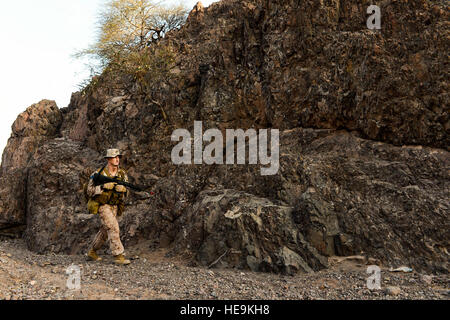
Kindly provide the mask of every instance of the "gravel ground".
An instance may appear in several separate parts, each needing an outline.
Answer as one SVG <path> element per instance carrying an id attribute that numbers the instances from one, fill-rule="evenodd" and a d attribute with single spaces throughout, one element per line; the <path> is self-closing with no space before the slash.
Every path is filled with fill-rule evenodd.
<path id="1" fill-rule="evenodd" d="M 27 250 L 23 240 L 18 239 L 0 240 L 0 300 L 70 300 L 117 299 L 121 300 L 136 299 L 152 300 L 156 299 L 219 300 L 253 299 L 286 300 L 398 299 L 431 299 L 448 300 L 450 296 L 450 277 L 446 275 L 425 275 L 414 272 L 406 273 L 395 273 L 381 269 L 381 290 L 368 290 L 366 283 L 369 276 L 366 272 L 366 266 L 357 261 L 350 259 L 339 262 L 335 259 L 330 269 L 310 274 L 299 274 L 292 276 L 250 272 L 238 270 L 223 270 L 192 267 L 184 261 L 172 258 L 165 258 L 165 250 L 149 251 L 140 246 L 127 249 L 128 257 L 132 257 L 132 264 L 127 266 L 117 266 L 112 263 L 112 257 L 105 255 L 102 262 L 90 262 L 82 255 L 75 256 L 59 255 L 37 255 Z M 66 285 L 69 277 L 65 270 L 72 265 L 79 266 L 81 273 L 80 290 L 69 290 Z"/>

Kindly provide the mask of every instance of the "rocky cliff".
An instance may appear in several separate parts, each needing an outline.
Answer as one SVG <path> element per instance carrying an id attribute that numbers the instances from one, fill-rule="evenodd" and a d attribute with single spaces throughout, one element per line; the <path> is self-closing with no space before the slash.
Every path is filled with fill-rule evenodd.
<path id="1" fill-rule="evenodd" d="M 206 8 L 197 3 L 182 29 L 167 35 L 160 45 L 173 47 L 176 58 L 168 83 L 153 84 L 144 99 L 132 81 L 112 81 L 104 74 L 90 91 L 74 93 L 68 108 L 58 109 L 54 103 L 46 100 L 30 107 L 14 122 L 12 135 L 3 154 L 0 181 L 0 228 L 25 227 L 23 234 L 31 251 L 82 254 L 95 235 L 99 221 L 87 213 L 83 187 L 90 173 L 102 163 L 102 155 L 107 148 L 118 147 L 125 153 L 123 164 L 133 182 L 148 186 L 156 194 L 149 198 L 136 193 L 131 196 L 121 226 L 125 246 L 150 239 L 155 247 L 169 247 L 172 254 L 184 255 L 203 265 L 288 273 L 313 271 L 327 267 L 327 256 L 362 254 L 385 266 L 409 265 L 418 270 L 448 272 L 450 192 L 448 53 L 449 41 L 449 9 L 446 1 L 381 1 L 382 30 L 368 30 L 366 25 L 368 1 L 340 0 L 318 1 L 247 1 L 223 0 Z M 280 169 L 275 176 L 262 176 L 258 165 L 174 165 L 171 160 L 171 133 L 178 128 L 193 130 L 195 120 L 203 122 L 204 128 L 280 129 Z"/>

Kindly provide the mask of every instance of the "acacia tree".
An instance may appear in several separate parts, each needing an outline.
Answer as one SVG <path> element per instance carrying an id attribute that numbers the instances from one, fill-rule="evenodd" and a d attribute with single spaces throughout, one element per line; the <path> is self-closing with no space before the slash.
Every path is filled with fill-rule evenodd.
<path id="1" fill-rule="evenodd" d="M 140 61 L 147 61 L 149 57 L 140 57 L 143 50 L 155 44 L 169 31 L 180 28 L 185 21 L 188 13 L 187 9 L 182 5 L 166 7 L 159 2 L 150 0 L 109 0 L 100 14 L 98 22 L 99 35 L 97 41 L 87 49 L 81 51 L 76 53 L 75 57 L 80 58 L 89 57 L 100 63 L 100 65 L 91 69 L 100 72 L 107 68 L 118 70 L 128 70 L 137 68 L 150 67 L 135 65 Z"/>

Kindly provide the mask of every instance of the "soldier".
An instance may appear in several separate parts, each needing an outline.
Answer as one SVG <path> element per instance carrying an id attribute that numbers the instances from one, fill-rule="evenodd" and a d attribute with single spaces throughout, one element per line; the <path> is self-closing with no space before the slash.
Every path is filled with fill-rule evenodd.
<path id="1" fill-rule="evenodd" d="M 102 259 L 96 253 L 104 244 L 108 239 L 112 254 L 114 255 L 114 263 L 121 265 L 131 264 L 129 260 L 125 259 L 124 254 L 124 248 L 121 242 L 118 218 L 122 216 L 124 209 L 124 203 L 128 192 L 126 187 L 112 182 L 97 186 L 93 184 L 93 176 L 91 175 L 87 188 L 87 193 L 89 197 L 88 208 L 93 215 L 98 213 L 101 219 L 102 226 L 95 238 L 91 248 L 87 255 L 90 260 L 99 261 Z M 123 181 L 128 182 L 128 178 L 126 172 L 122 169 L 119 166 L 122 155 L 118 149 L 109 149 L 106 154 L 107 164 L 102 168 L 92 174 L 99 173 L 110 178 L 116 178 Z"/>

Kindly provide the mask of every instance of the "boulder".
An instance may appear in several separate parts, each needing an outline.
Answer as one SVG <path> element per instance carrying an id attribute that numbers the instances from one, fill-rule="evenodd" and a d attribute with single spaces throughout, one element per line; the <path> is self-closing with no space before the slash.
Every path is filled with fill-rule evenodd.
<path id="1" fill-rule="evenodd" d="M 195 204 L 181 217 L 179 223 L 183 226 L 175 242 L 178 251 L 187 250 L 193 252 L 197 261 L 204 266 L 216 265 L 224 267 L 250 269 L 254 271 L 278 272 L 292 274 L 298 271 L 303 272 L 310 272 L 314 270 L 319 270 L 327 266 L 327 259 L 318 253 L 316 249 L 307 243 L 292 218 L 292 208 L 273 204 L 269 200 L 235 190 L 202 191 L 196 200 Z"/>
<path id="2" fill-rule="evenodd" d="M 30 160 L 37 148 L 47 141 L 53 138 L 59 134 L 58 130 L 62 122 L 62 115 L 55 102 L 48 100 L 44 100 L 31 106 L 18 116 L 12 127 L 12 133 L 2 156 L 2 161 L 0 169 L 0 229 L 15 226 L 25 225 L 27 200 L 26 195 L 27 189 L 28 164 Z"/>
<path id="3" fill-rule="evenodd" d="M 57 136 L 63 119 L 60 111 L 54 101 L 47 100 L 44 100 L 31 106 L 18 116 L 12 127 L 12 133 L 7 145 L 2 156 L 1 171 L 3 175 L 10 170 L 25 168 L 29 160 L 36 149 L 46 141 Z"/>
<path id="4" fill-rule="evenodd" d="M 88 177 L 100 163 L 101 156 L 95 151 L 87 149 L 79 143 L 63 138 L 58 138 L 44 144 L 34 154 L 29 166 L 27 184 L 27 192 L 26 229 L 24 233 L 24 237 L 29 248 L 37 253 L 54 252 L 63 252 L 71 254 L 78 253 L 86 247 L 100 225 L 96 218 L 87 212 L 87 203 L 83 189 Z"/>

